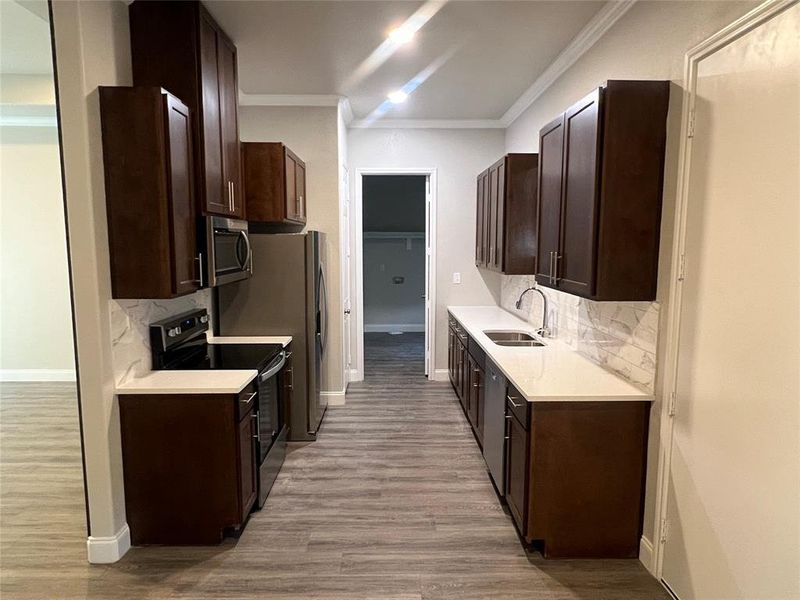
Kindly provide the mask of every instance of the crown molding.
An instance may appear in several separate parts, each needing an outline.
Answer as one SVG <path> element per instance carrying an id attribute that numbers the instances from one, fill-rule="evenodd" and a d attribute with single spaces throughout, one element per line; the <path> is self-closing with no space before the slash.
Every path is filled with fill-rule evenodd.
<path id="1" fill-rule="evenodd" d="M 350 126 L 355 119 L 349 99 L 346 97 L 341 97 L 338 105 L 343 119 L 346 126 Z"/>
<path id="2" fill-rule="evenodd" d="M 384 119 L 376 120 L 371 122 L 365 119 L 354 120 L 350 125 L 351 128 L 364 129 L 370 128 L 373 129 L 502 129 L 506 127 L 500 120 L 492 119 L 433 119 L 429 120 L 403 119 Z"/>
<path id="3" fill-rule="evenodd" d="M 566 71 L 587 51 L 635 4 L 637 0 L 615 0 L 607 3 L 587 24 L 549 66 L 523 94 L 517 99 L 500 119 L 504 127 L 508 127 Z"/>

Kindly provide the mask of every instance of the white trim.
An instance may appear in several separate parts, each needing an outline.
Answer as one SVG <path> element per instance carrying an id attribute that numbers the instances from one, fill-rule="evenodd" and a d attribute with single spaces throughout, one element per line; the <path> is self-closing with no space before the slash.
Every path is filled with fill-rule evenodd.
<path id="1" fill-rule="evenodd" d="M 662 400 L 671 397 L 677 388 L 679 339 L 683 290 L 683 283 L 678 277 L 681 266 L 681 258 L 685 253 L 690 173 L 693 139 L 689 135 L 689 118 L 695 108 L 698 63 L 795 4 L 798 0 L 768 0 L 689 50 L 685 55 L 679 160 L 677 179 L 677 193 L 674 222 L 674 241 L 670 275 L 672 282 L 666 326 L 665 374 L 660 395 L 662 399 L 658 474 L 654 534 L 654 539 L 662 540 L 662 523 L 666 523 L 674 423 L 670 410 L 670 403 Z M 660 581 L 663 571 L 664 543 L 659 543 L 654 547 L 653 566 L 654 574 Z"/>
<path id="2" fill-rule="evenodd" d="M 354 120 L 354 113 L 353 113 L 350 101 L 347 97 L 340 97 L 338 104 L 344 122 L 346 127 L 350 125 Z"/>
<path id="3" fill-rule="evenodd" d="M 371 121 L 365 119 L 358 119 L 349 124 L 350 128 L 397 129 L 503 129 L 507 126 L 504 121 L 496 119 L 382 119 Z"/>
<path id="4" fill-rule="evenodd" d="M 88 561 L 93 564 L 107 564 L 117 562 L 131 547 L 130 531 L 128 525 L 126 524 L 113 536 L 104 537 L 100 536 L 89 536 L 87 540 L 87 545 Z"/>
<path id="5" fill-rule="evenodd" d="M 341 95 L 331 94 L 309 94 L 299 95 L 277 94 L 247 94 L 239 90 L 239 104 L 242 106 L 295 106 L 318 107 L 338 107 L 340 102 L 347 99 Z M 349 107 L 349 100 L 347 104 Z"/>
<path id="6" fill-rule="evenodd" d="M 436 324 L 436 238 L 437 185 L 437 168 L 358 168 L 354 179 L 355 191 L 355 201 L 352 208 L 354 222 L 355 244 L 353 251 L 355 257 L 356 273 L 352 283 L 351 297 L 355 298 L 356 316 L 356 334 L 354 342 L 357 354 L 356 375 L 352 381 L 361 381 L 364 377 L 364 344 L 363 251 L 363 176 L 368 175 L 415 175 L 426 176 L 429 182 L 426 203 L 426 239 L 430 247 L 430 258 L 426 257 L 426 282 L 429 291 L 427 301 L 431 309 L 431 320 L 426 332 L 426 351 L 430 352 L 430 370 L 428 377 L 434 379 L 433 365 L 435 356 Z"/>
<path id="7" fill-rule="evenodd" d="M 376 231 L 367 231 L 363 233 L 363 239 L 405 239 L 409 238 L 416 239 L 425 239 L 426 235 L 425 232 L 398 232 Z"/>
<path id="8" fill-rule="evenodd" d="M 327 402 L 328 406 L 341 406 L 345 405 L 346 390 L 339 391 L 325 391 L 321 392 L 321 396 L 327 398 Z"/>
<path id="9" fill-rule="evenodd" d="M 73 369 L 0 369 L 0 381 L 9 382 L 46 382 L 50 381 L 59 382 L 76 382 L 76 371 Z"/>
<path id="10" fill-rule="evenodd" d="M 640 539 L 639 552 L 639 560 L 651 574 L 654 574 L 653 561 L 653 557 L 654 549 L 651 541 L 643 535 Z"/>
<path id="11" fill-rule="evenodd" d="M 504 127 L 508 127 L 530 106 L 584 54 L 635 4 L 636 0 L 609 1 L 584 27 L 568 45 L 533 83 L 507 110 L 500 120 Z"/>
<path id="12" fill-rule="evenodd" d="M 364 329 L 365 332 L 425 332 L 425 325 L 424 324 L 365 324 Z"/>
<path id="13" fill-rule="evenodd" d="M 357 369 L 350 369 L 350 377 L 349 381 L 351 382 L 358 381 L 363 381 L 363 376 L 360 376 L 360 375 Z"/>
<path id="14" fill-rule="evenodd" d="M 435 381 L 449 381 L 449 373 L 448 369 L 435 369 L 433 379 Z"/>

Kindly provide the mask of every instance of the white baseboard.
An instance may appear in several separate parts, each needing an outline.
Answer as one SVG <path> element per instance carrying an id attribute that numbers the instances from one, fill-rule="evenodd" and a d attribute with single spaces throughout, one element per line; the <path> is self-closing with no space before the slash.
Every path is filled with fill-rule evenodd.
<path id="1" fill-rule="evenodd" d="M 433 374 L 433 381 L 449 381 L 449 373 L 448 369 L 436 369 Z"/>
<path id="2" fill-rule="evenodd" d="M 91 564 L 105 564 L 117 562 L 131 548 L 130 530 L 126 523 L 115 536 L 104 537 L 96 536 L 89 536 L 87 543 L 88 559 Z"/>
<path id="3" fill-rule="evenodd" d="M 363 381 L 363 377 L 358 370 L 359 369 L 351 369 L 350 371 L 349 382 L 352 382 Z"/>
<path id="4" fill-rule="evenodd" d="M 341 406 L 345 405 L 345 390 L 340 391 L 325 391 L 321 392 L 321 396 L 326 397 L 328 406 Z"/>
<path id="5" fill-rule="evenodd" d="M 653 559 L 654 551 L 652 543 L 650 540 L 643 536 L 640 538 L 639 555 L 639 560 L 647 569 L 652 574 L 654 574 L 654 570 Z"/>
<path id="6" fill-rule="evenodd" d="M 72 382 L 76 381 L 76 373 L 74 369 L 0 369 L 0 381 L 9 382 L 47 382 L 51 381 L 58 382 Z"/>
<path id="7" fill-rule="evenodd" d="M 364 332 L 417 332 L 425 332 L 425 324 L 364 324 Z"/>

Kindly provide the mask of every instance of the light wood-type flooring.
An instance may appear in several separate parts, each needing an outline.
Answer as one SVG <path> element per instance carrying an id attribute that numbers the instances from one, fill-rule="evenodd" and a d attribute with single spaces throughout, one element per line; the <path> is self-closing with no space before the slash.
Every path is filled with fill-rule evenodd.
<path id="1" fill-rule="evenodd" d="M 349 386 L 346 406 L 329 409 L 318 441 L 293 446 L 264 510 L 253 515 L 241 537 L 217 547 L 193 548 L 157 547 L 134 548 L 114 565 L 89 565 L 86 561 L 84 507 L 74 386 L 63 384 L 3 384 L 0 410 L 0 599 L 163 599 L 403 599 L 663 599 L 668 597 L 637 560 L 593 561 L 547 561 L 522 549 L 511 521 L 498 500 L 457 399 L 447 383 L 429 382 L 422 375 L 422 334 L 367 334 L 366 381 Z"/>

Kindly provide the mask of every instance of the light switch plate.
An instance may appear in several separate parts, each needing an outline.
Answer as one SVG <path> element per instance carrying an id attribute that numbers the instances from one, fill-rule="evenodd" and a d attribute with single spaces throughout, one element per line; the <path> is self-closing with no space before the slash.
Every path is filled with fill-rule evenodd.
<path id="1" fill-rule="evenodd" d="M 461 282 L 461 274 L 458 272 L 454 272 L 452 278 L 453 284 L 460 284 Z"/>

